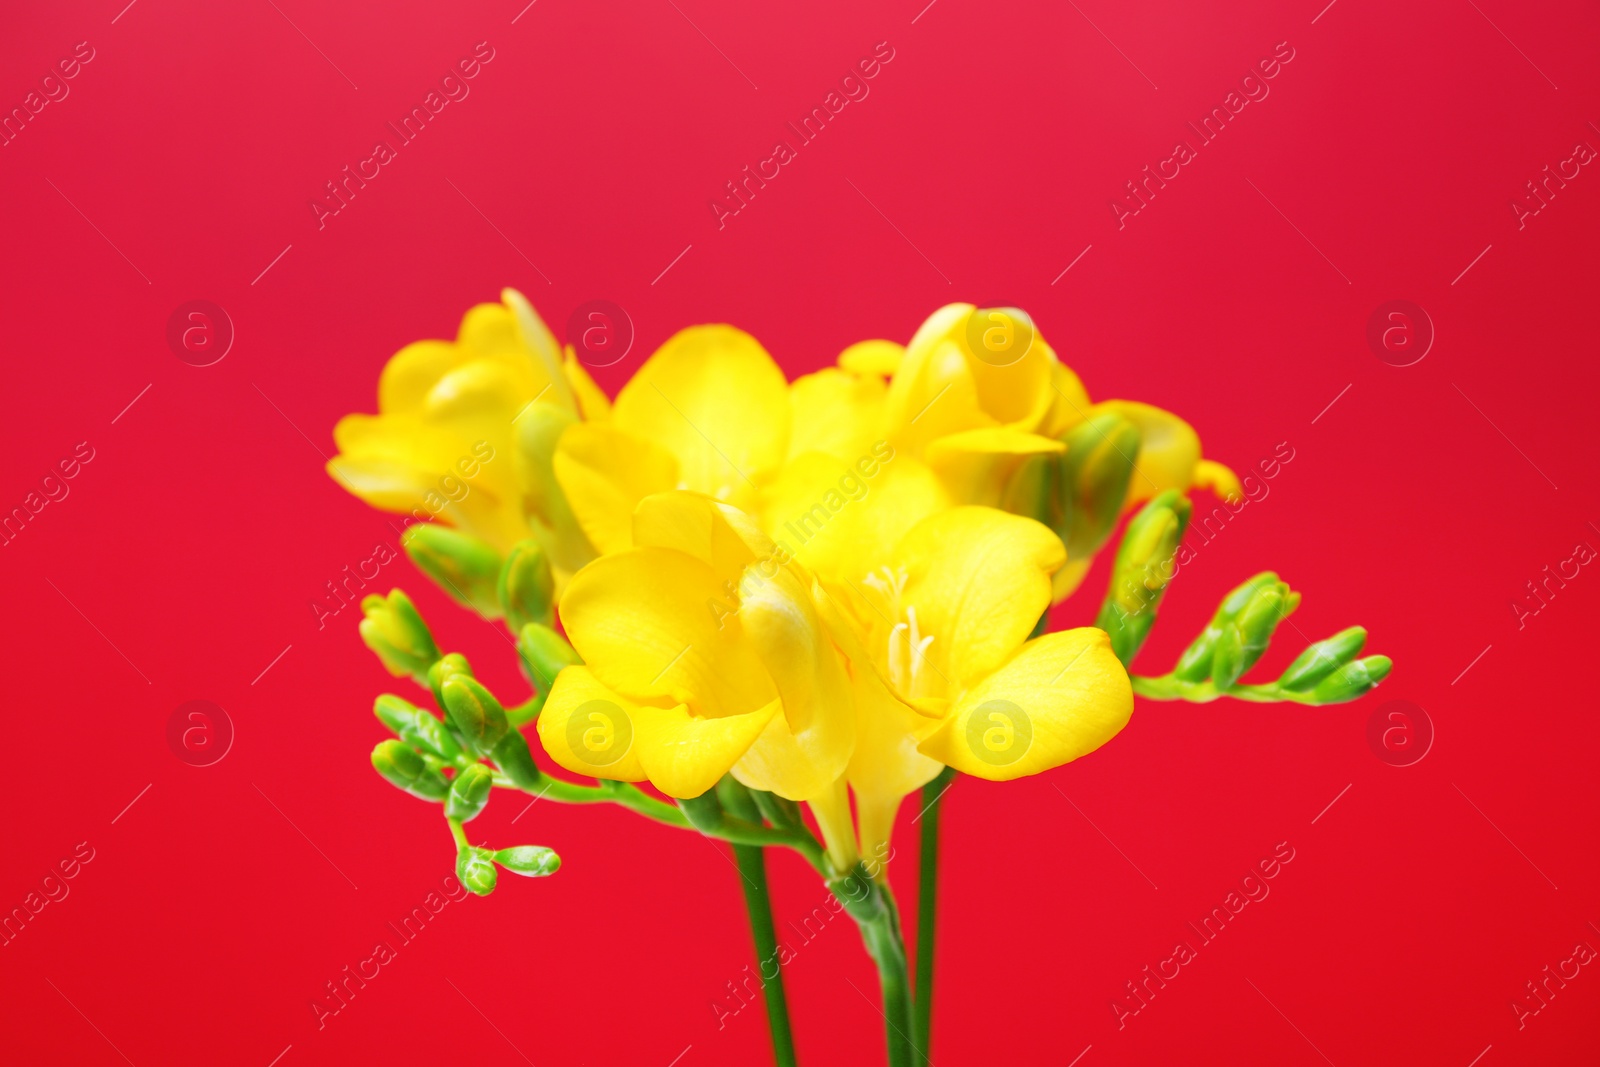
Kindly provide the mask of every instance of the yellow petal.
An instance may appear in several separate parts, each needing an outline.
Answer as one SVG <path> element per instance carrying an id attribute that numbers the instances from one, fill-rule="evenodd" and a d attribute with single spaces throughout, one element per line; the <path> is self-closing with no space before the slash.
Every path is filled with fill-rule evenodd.
<path id="1" fill-rule="evenodd" d="M 856 733 L 855 748 L 848 767 L 848 779 L 858 798 L 858 807 L 865 808 L 865 798 L 898 799 L 920 788 L 938 774 L 943 765 L 919 750 L 919 742 L 940 725 L 939 721 L 923 716 L 894 696 L 869 664 L 852 662 L 852 695 L 856 711 Z M 860 820 L 860 844 L 869 855 L 876 843 L 887 839 L 887 826 L 882 826 L 883 834 L 869 827 L 870 821 L 863 809 Z M 892 824 L 893 808 L 888 809 L 888 820 Z"/>
<path id="2" fill-rule="evenodd" d="M 1024 458 L 1031 455 L 1060 454 L 1066 450 L 1060 441 L 1008 427 L 989 427 L 945 436 L 929 444 L 925 460 L 938 476 L 953 500 L 963 504 L 979 504 L 992 507 L 999 506 L 1007 483 Z"/>
<path id="3" fill-rule="evenodd" d="M 1171 413 L 1144 403 L 1122 400 L 1107 400 L 1093 406 L 1090 413 L 1113 412 L 1133 422 L 1141 431 L 1141 444 L 1135 470 L 1130 482 L 1125 508 L 1132 509 L 1171 487 L 1185 492 L 1192 484 L 1196 466 L 1202 457 L 1199 436 L 1186 421 Z"/>
<path id="4" fill-rule="evenodd" d="M 731 591 L 737 588 L 748 567 L 759 560 L 771 561 L 776 554 L 774 545 L 749 516 L 735 508 L 720 503 L 703 494 L 680 490 L 647 496 L 636 508 L 633 518 L 634 545 L 676 550 L 710 566 L 719 583 Z M 775 569 L 778 564 L 775 560 L 767 565 Z"/>
<path id="5" fill-rule="evenodd" d="M 576 358 L 571 345 L 566 347 L 563 365 L 565 374 L 574 392 L 581 417 L 586 421 L 608 421 L 611 414 L 611 402 Z"/>
<path id="6" fill-rule="evenodd" d="M 945 723 L 921 745 L 923 752 L 965 773 L 1001 782 L 1057 767 L 1098 748 L 1123 728 L 1131 716 L 1133 705 L 1131 685 L 1103 630 L 1080 628 L 1045 635 L 1030 642 L 999 670 L 970 689 L 954 705 Z"/>
<path id="7" fill-rule="evenodd" d="M 582 529 L 554 473 L 554 455 L 565 432 L 575 424 L 575 416 L 552 404 L 538 402 L 529 405 L 514 418 L 524 509 L 555 569 L 558 587 L 564 589 L 567 579 L 597 554 Z"/>
<path id="8" fill-rule="evenodd" d="M 814 573 L 830 578 L 855 580 L 886 561 L 894 545 L 918 520 L 949 507 L 950 499 L 933 473 L 917 460 L 884 446 L 851 466 L 815 452 L 788 463 L 761 494 L 763 523 L 776 541 Z"/>
<path id="9" fill-rule="evenodd" d="M 867 340 L 849 346 L 839 355 L 837 362 L 840 367 L 857 375 L 887 378 L 895 373 L 904 357 L 905 347 L 889 340 Z"/>
<path id="10" fill-rule="evenodd" d="M 796 380 L 790 387 L 792 430 L 789 445 L 790 459 L 812 452 L 825 453 L 847 464 L 871 455 L 872 444 L 882 438 L 883 404 L 887 389 L 882 379 L 875 376 L 861 376 L 835 368 L 826 368 Z"/>
<path id="11" fill-rule="evenodd" d="M 811 799 L 830 787 L 846 769 L 854 746 L 855 724 L 849 679 L 844 664 L 812 602 L 812 593 L 806 578 L 793 567 L 781 567 L 773 575 L 748 574 L 741 584 L 742 595 L 738 615 L 745 639 L 751 643 L 777 689 L 783 708 L 783 723 L 773 722 L 740 763 L 741 780 L 793 800 Z"/>
<path id="12" fill-rule="evenodd" d="M 934 635 L 925 660 L 955 693 L 967 688 L 1002 665 L 1027 638 L 1050 603 L 1051 575 L 1065 563 L 1065 549 L 1057 536 L 1039 522 L 985 507 L 959 507 L 925 519 L 910 531 L 893 554 L 908 576 L 901 602 L 915 609 L 921 633 Z"/>
<path id="13" fill-rule="evenodd" d="M 934 313 L 918 331 L 889 384 L 885 400 L 885 424 L 893 444 L 919 458 L 927 443 L 941 436 L 996 423 L 980 407 L 977 386 L 962 345 L 947 335 L 972 312 L 971 305 L 955 304 Z"/>
<path id="14" fill-rule="evenodd" d="M 425 398 L 439 378 L 462 362 L 464 357 L 454 345 L 446 341 L 426 340 L 407 345 L 391 358 L 380 375 L 378 392 L 380 412 L 389 413 L 411 412 L 420 409 Z"/>
<path id="15" fill-rule="evenodd" d="M 538 732 L 543 748 L 561 767 L 588 776 L 625 781 L 648 780 L 669 797 L 697 797 L 712 787 L 735 764 L 777 711 L 777 702 L 748 713 L 717 718 L 697 718 L 682 704 L 667 708 L 639 704 L 604 686 L 586 667 L 578 666 L 561 671 L 539 717 Z"/>
<path id="16" fill-rule="evenodd" d="M 637 714 L 642 706 L 601 683 L 587 667 L 569 666 L 557 676 L 537 720 L 537 731 L 543 748 L 557 764 L 574 773 L 613 780 L 636 782 L 647 778 L 640 758 Z"/>
<path id="17" fill-rule="evenodd" d="M 1052 363 L 1051 372 L 1052 397 L 1051 406 L 1038 432 L 1048 437 L 1059 438 L 1074 426 L 1085 419 L 1091 406 L 1090 398 L 1078 375 L 1058 360 Z"/>
<path id="18" fill-rule="evenodd" d="M 1029 432 L 1041 426 L 1057 395 L 1052 387 L 1052 368 L 1059 365 L 1049 345 L 1044 341 L 1030 317 L 1014 308 L 976 309 L 957 334 L 976 384 L 979 406 L 995 421 Z M 983 341 L 992 334 L 1006 339 L 1000 351 L 991 351 Z"/>
<path id="19" fill-rule="evenodd" d="M 620 392 L 613 410 L 613 421 L 636 436 L 653 442 L 677 458 L 681 486 L 736 503 L 754 493 L 754 483 L 780 464 L 786 453 L 790 419 L 787 386 L 781 370 L 753 337 L 729 325 L 707 325 L 682 330 L 657 350 Z"/>
<path id="20" fill-rule="evenodd" d="M 672 455 L 658 445 L 616 428 L 617 423 L 577 423 L 562 433 L 553 461 L 553 471 L 574 514 L 591 544 L 602 555 L 631 547 L 633 514 L 639 502 L 649 495 L 675 489 L 678 483 L 678 463 Z"/>
<path id="21" fill-rule="evenodd" d="M 742 639 L 742 630 L 729 591 L 706 563 L 672 550 L 652 547 L 632 549 L 597 559 L 573 576 L 560 603 L 560 618 L 573 645 L 598 679 L 632 699 L 660 703 L 668 700 L 688 705 L 695 714 L 710 717 L 754 711 L 771 701 L 777 692 L 750 642 Z"/>
<path id="22" fill-rule="evenodd" d="M 515 289 L 505 288 L 501 294 L 503 305 L 511 311 L 519 346 L 526 352 L 538 378 L 550 386 L 550 395 L 542 398 L 551 401 L 576 414 L 579 407 L 573 390 L 563 370 L 561 349 L 554 336 L 524 296 Z"/>

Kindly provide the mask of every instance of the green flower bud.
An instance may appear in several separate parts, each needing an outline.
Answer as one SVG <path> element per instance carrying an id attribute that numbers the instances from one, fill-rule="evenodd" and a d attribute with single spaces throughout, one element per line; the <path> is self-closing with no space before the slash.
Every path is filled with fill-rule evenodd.
<path id="1" fill-rule="evenodd" d="M 1300 601 L 1299 594 L 1292 592 L 1286 583 L 1275 581 L 1261 583 L 1253 590 L 1241 608 L 1223 625 L 1212 656 L 1211 677 L 1214 686 L 1220 691 L 1233 686 L 1263 655 L 1278 624 L 1297 607 Z M 1231 605 L 1235 600 L 1231 595 L 1225 603 Z"/>
<path id="2" fill-rule="evenodd" d="M 374 706 L 375 715 L 409 746 L 421 749 L 447 763 L 452 763 L 461 755 L 461 749 L 442 722 L 430 713 L 393 694 L 385 694 L 378 697 Z"/>
<path id="3" fill-rule="evenodd" d="M 428 671 L 427 682 L 437 705 L 441 710 L 445 707 L 442 690 L 442 685 L 448 678 L 458 675 L 473 677 L 473 672 L 466 658 L 458 653 L 450 653 L 440 658 Z"/>
<path id="4" fill-rule="evenodd" d="M 1176 570 L 1175 558 L 1188 522 L 1191 504 L 1175 490 L 1167 490 L 1149 502 L 1129 523 L 1114 562 L 1110 586 L 1095 625 L 1109 634 L 1114 652 L 1126 666 L 1141 647 L 1153 625 L 1162 595 Z"/>
<path id="5" fill-rule="evenodd" d="M 482 764 L 472 764 L 464 769 L 452 780 L 445 804 L 445 813 L 448 818 L 454 818 L 465 822 L 475 818 L 487 804 L 493 785 L 493 772 Z"/>
<path id="6" fill-rule="evenodd" d="M 534 683 L 541 692 L 547 693 L 560 671 L 568 666 L 582 664 L 582 660 L 567 640 L 548 626 L 535 622 L 521 628 L 517 647 L 525 667 Z"/>
<path id="7" fill-rule="evenodd" d="M 528 877 L 541 877 L 553 874 L 560 868 L 561 862 L 560 857 L 551 849 L 540 846 L 518 846 L 496 851 L 493 856 L 494 861 L 511 872 Z"/>
<path id="8" fill-rule="evenodd" d="M 527 740 L 519 730 L 511 727 L 494 747 L 490 755 L 503 774 L 517 787 L 525 790 L 540 788 L 544 783 L 544 774 L 534 762 Z"/>
<path id="9" fill-rule="evenodd" d="M 1038 520 L 1065 540 L 1066 534 L 1066 501 L 1063 487 L 1062 458 L 1059 454 L 1037 453 L 1024 456 L 1002 490 L 999 507 L 1010 513 Z"/>
<path id="10" fill-rule="evenodd" d="M 1290 665 L 1277 680 L 1277 687 L 1293 692 L 1308 691 L 1333 672 L 1359 655 L 1367 640 L 1367 630 L 1356 625 L 1331 637 L 1308 646 Z"/>
<path id="11" fill-rule="evenodd" d="M 493 891 L 497 883 L 498 873 L 494 861 L 494 854 L 491 850 L 469 846 L 458 851 L 456 865 L 456 873 L 459 881 L 470 891 L 479 896 L 486 896 Z"/>
<path id="12" fill-rule="evenodd" d="M 513 547 L 507 556 L 498 576 L 498 598 L 508 625 L 513 632 L 519 632 L 525 625 L 536 622 L 548 626 L 552 621 L 552 608 L 554 596 L 554 580 L 552 568 L 543 548 L 536 541 L 524 540 Z"/>
<path id="13" fill-rule="evenodd" d="M 362 608 L 365 616 L 359 625 L 359 631 L 363 640 L 395 677 L 412 677 L 421 680 L 440 654 L 426 625 L 407 596 L 395 588 L 387 597 L 372 595 L 363 599 Z"/>
<path id="14" fill-rule="evenodd" d="M 495 589 L 502 561 L 491 546 L 465 533 L 437 523 L 426 523 L 410 527 L 401 537 L 402 546 L 415 564 L 456 601 L 490 619 L 500 618 L 502 613 Z"/>
<path id="15" fill-rule="evenodd" d="M 415 705 L 394 694 L 384 694 L 375 699 L 374 712 L 377 718 L 397 736 L 413 727 L 417 709 Z"/>
<path id="16" fill-rule="evenodd" d="M 445 709 L 452 727 L 463 738 L 468 749 L 478 756 L 488 756 L 504 737 L 509 727 L 505 711 L 493 695 L 472 677 L 461 674 L 454 674 L 444 680 L 441 689 Z"/>
<path id="17" fill-rule="evenodd" d="M 1350 662 L 1340 667 L 1313 688 L 1310 694 L 1314 702 L 1320 704 L 1332 704 L 1352 701 L 1367 693 L 1384 679 L 1392 670 L 1392 661 L 1388 656 L 1374 655 Z"/>
<path id="18" fill-rule="evenodd" d="M 399 788 L 420 798 L 432 801 L 442 800 L 449 791 L 449 784 L 439 772 L 427 766 L 423 757 L 399 740 L 390 739 L 379 743 L 372 752 L 371 761 L 375 769 L 385 778 Z"/>
<path id="19" fill-rule="evenodd" d="M 1077 424 L 1062 438 L 1068 449 L 1061 459 L 1064 495 L 1065 533 L 1061 533 L 1070 559 L 1080 559 L 1098 552 L 1108 540 L 1121 514 L 1142 442 L 1138 426 L 1121 416 L 1107 412 Z"/>
<path id="20" fill-rule="evenodd" d="M 1280 582 L 1275 572 L 1262 572 L 1241 584 L 1224 597 L 1206 628 L 1183 653 L 1172 673 L 1178 680 L 1198 683 L 1210 677 L 1214 655 L 1225 630 L 1249 602 L 1257 589 Z M 1224 656 L 1232 656 L 1238 654 L 1231 646 Z M 1230 645 L 1242 643 L 1237 635 L 1230 641 Z"/>

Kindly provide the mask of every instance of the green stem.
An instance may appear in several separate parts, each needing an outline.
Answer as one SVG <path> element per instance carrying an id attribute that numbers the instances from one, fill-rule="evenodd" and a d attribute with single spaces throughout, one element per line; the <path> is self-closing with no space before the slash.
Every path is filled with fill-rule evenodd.
<path id="1" fill-rule="evenodd" d="M 493 784 L 507 788 L 514 788 L 540 799 L 572 804 L 615 803 L 653 820 L 680 829 L 694 829 L 679 807 L 654 798 L 630 783 L 605 781 L 596 786 L 584 786 L 545 775 L 537 787 L 521 787 L 497 774 Z M 819 872 L 824 870 L 823 849 L 810 832 L 802 825 L 795 827 L 769 828 L 758 823 L 730 817 L 713 826 L 699 829 L 704 835 L 738 844 L 789 847 L 800 853 Z"/>
<path id="2" fill-rule="evenodd" d="M 776 1067 L 797 1067 L 797 1063 L 770 900 L 763 848 L 759 846 L 734 844 L 732 848 L 741 879 L 749 921 L 756 949 L 758 971 L 763 990 Z M 769 964 L 775 970 L 770 980 L 764 971 Z"/>
<path id="3" fill-rule="evenodd" d="M 1274 684 L 1256 685 L 1235 685 L 1219 691 L 1212 681 L 1185 682 L 1169 674 L 1157 677 L 1130 675 L 1134 694 L 1157 700 L 1178 700 L 1196 703 L 1207 703 L 1223 697 L 1249 702 L 1319 705 L 1325 702 L 1316 699 L 1310 692 L 1294 692 L 1280 688 Z"/>
<path id="4" fill-rule="evenodd" d="M 921 816 L 916 958 L 915 973 L 913 1042 L 920 1061 L 929 1062 L 937 917 L 938 877 L 940 839 L 939 834 L 942 797 L 957 774 L 953 768 L 947 768 L 923 788 L 924 810 Z"/>
<path id="5" fill-rule="evenodd" d="M 877 966 L 882 996 L 889 1067 L 915 1067 L 916 1059 L 912 1039 L 912 1003 L 905 948 L 892 895 L 885 884 L 875 881 L 859 863 L 850 873 L 828 879 L 828 886 L 858 924 L 867 952 Z"/>
<path id="6" fill-rule="evenodd" d="M 733 848 L 757 956 L 757 970 L 762 986 L 776 1067 L 798 1067 L 787 1004 L 781 960 L 777 944 L 763 847 L 734 843 Z M 718 794 L 725 808 L 741 819 L 752 822 L 760 822 L 761 810 L 752 792 L 729 776 L 718 785 Z M 765 971 L 770 964 L 774 972 L 770 979 Z"/>

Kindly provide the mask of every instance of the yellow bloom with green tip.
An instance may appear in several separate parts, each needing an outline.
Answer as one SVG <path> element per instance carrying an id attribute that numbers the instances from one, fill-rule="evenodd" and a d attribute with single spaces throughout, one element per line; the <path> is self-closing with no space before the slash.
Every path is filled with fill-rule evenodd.
<path id="1" fill-rule="evenodd" d="M 328 462 L 328 472 L 344 487 L 378 509 L 446 522 L 501 553 L 529 537 L 543 545 L 561 578 L 583 566 L 594 554 L 572 515 L 550 468 L 556 442 L 568 426 L 609 417 L 609 404 L 569 350 L 565 353 L 522 295 L 508 288 L 500 304 L 480 304 L 466 313 L 455 341 L 431 340 L 412 342 L 390 359 L 379 378 L 378 415 L 351 414 L 340 420 L 333 433 L 340 453 Z"/>

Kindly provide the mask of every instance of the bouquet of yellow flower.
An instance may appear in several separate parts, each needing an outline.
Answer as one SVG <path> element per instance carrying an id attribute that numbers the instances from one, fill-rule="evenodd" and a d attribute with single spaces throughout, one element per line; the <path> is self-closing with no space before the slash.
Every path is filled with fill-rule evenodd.
<path id="1" fill-rule="evenodd" d="M 479 683 L 463 655 L 443 653 L 403 592 L 366 599 L 360 635 L 396 677 L 410 677 L 432 696 L 438 714 L 392 694 L 377 698 L 376 716 L 396 735 L 373 749 L 372 765 L 401 790 L 444 807 L 464 886 L 487 895 L 503 870 L 534 877 L 555 873 L 560 858 L 542 846 L 473 847 L 463 831 L 498 786 L 565 803 L 617 803 L 657 822 L 732 843 L 758 950 L 776 1062 L 795 1064 L 766 878 L 765 849 L 791 848 L 815 869 L 856 924 L 880 975 L 890 1065 L 908 1067 L 929 1054 L 940 802 L 958 773 L 1001 782 L 1059 767 L 1104 745 L 1130 720 L 1135 697 L 1202 702 L 1222 697 L 1319 705 L 1355 700 L 1386 677 L 1389 659 L 1361 655 L 1367 633 L 1357 626 L 1310 645 L 1272 682 L 1243 682 L 1300 596 L 1270 571 L 1240 584 L 1166 674 L 1130 674 L 1173 576 L 1195 489 L 1236 500 L 1241 486 L 1228 467 L 1203 458 L 1198 434 L 1177 415 L 1134 401 L 1092 399 L 1022 310 L 954 304 L 934 312 L 906 345 L 879 339 L 851 345 L 833 366 L 790 383 L 755 338 L 727 324 L 689 327 L 667 340 L 610 402 L 517 291 L 467 312 L 456 340 L 408 344 L 381 372 L 377 415 L 349 415 L 338 423 L 331 476 L 372 506 L 412 516 L 402 543 L 415 564 L 462 605 L 511 629 L 532 694 L 509 705 Z M 905 797 L 923 792 L 914 977 L 888 869 L 890 835 Z M 1076 590 L 1120 524 L 1124 527 L 1095 626 L 1050 632 L 1049 609 Z M 555 776 L 534 761 L 525 726 L 554 765 L 589 782 Z"/>

